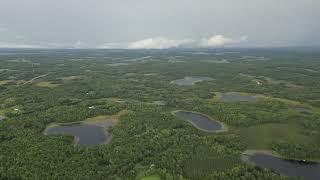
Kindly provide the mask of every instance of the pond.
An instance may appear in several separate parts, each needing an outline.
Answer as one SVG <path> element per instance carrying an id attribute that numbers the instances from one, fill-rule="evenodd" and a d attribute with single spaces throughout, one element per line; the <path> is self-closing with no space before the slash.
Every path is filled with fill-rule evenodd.
<path id="1" fill-rule="evenodd" d="M 239 93 L 224 93 L 222 94 L 221 95 L 220 100 L 224 102 L 254 102 L 258 101 L 258 97 L 256 96 L 250 95 L 246 95 Z"/>
<path id="2" fill-rule="evenodd" d="M 83 123 L 72 123 L 70 124 L 60 125 L 56 125 L 48 128 L 45 130 L 45 134 L 52 135 L 71 135 L 75 137 L 76 144 L 80 145 L 81 146 L 92 146 L 106 143 L 109 137 L 107 131 L 106 131 L 104 126 L 100 125 L 91 124 Z"/>
<path id="3" fill-rule="evenodd" d="M 120 66 L 129 65 L 128 63 L 114 63 L 110 64 L 106 64 L 109 66 L 116 67 L 116 66 Z"/>
<path id="4" fill-rule="evenodd" d="M 219 132 L 226 131 L 226 127 L 221 123 L 208 117 L 208 116 L 200 114 L 200 113 L 184 111 L 174 111 L 173 114 L 189 122 L 195 126 L 197 128 L 204 131 L 211 132 Z"/>
<path id="5" fill-rule="evenodd" d="M 295 107 L 295 108 L 298 112 L 308 114 L 312 114 L 313 111 L 312 110 L 310 107 L 302 106 L 303 105 L 298 105 L 296 106 Z"/>
<path id="6" fill-rule="evenodd" d="M 207 77 L 186 77 L 183 79 L 178 79 L 170 82 L 173 84 L 182 85 L 189 86 L 194 85 L 194 84 L 199 82 L 206 81 L 214 80 L 213 78 Z"/>
<path id="7" fill-rule="evenodd" d="M 244 155 L 246 160 L 244 161 L 248 162 L 253 163 L 257 166 L 264 168 L 266 168 L 271 169 L 280 174 L 291 177 L 302 177 L 307 180 L 316 180 L 320 179 L 320 163 L 291 160 L 286 160 L 281 158 L 275 157 L 270 154 L 265 153 L 261 153 L 257 152 L 259 153 L 254 153 L 250 155 Z"/>

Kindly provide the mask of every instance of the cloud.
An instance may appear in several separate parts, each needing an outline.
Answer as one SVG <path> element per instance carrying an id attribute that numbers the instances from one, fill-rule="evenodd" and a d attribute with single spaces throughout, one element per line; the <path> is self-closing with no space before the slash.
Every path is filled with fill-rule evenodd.
<path id="1" fill-rule="evenodd" d="M 216 47 L 231 46 L 248 40 L 248 36 L 242 36 L 238 39 L 234 39 L 229 37 L 227 37 L 223 35 L 215 35 L 208 38 L 203 38 L 198 45 L 200 47 Z"/>
<path id="2" fill-rule="evenodd" d="M 129 49 L 161 49 L 174 48 L 182 46 L 193 42 L 193 40 L 187 39 L 179 40 L 175 40 L 169 39 L 162 37 L 156 37 L 154 38 L 150 38 L 141 40 L 134 42 L 129 43 L 128 46 Z"/>
<path id="3" fill-rule="evenodd" d="M 235 41 L 231 38 L 229 38 L 222 35 L 214 35 L 207 39 L 206 38 L 202 39 L 199 45 L 202 47 L 217 47 L 227 45 L 232 43 Z"/>
<path id="4" fill-rule="evenodd" d="M 188 45 L 193 43 L 194 41 L 195 40 L 187 39 L 170 39 L 163 37 L 156 37 L 152 38 L 149 38 L 137 41 L 124 43 L 105 43 L 97 46 L 96 48 L 103 49 L 164 49 L 181 47 L 188 46 Z"/>
<path id="5" fill-rule="evenodd" d="M 237 45 L 241 45 L 241 43 L 247 41 L 248 37 L 246 36 L 242 36 L 236 39 L 231 38 L 221 35 L 214 35 L 209 38 L 205 38 L 197 40 L 189 39 L 171 39 L 163 37 L 159 37 L 149 38 L 133 42 L 127 42 L 105 43 L 97 46 L 88 44 L 79 40 L 74 42 L 63 42 L 65 43 L 57 42 L 37 42 L 33 41 L 29 42 L 24 36 L 17 35 L 15 37 L 16 41 L 6 42 L 0 42 L 0 48 L 51 48 L 55 49 L 59 48 L 74 49 L 90 48 L 107 49 L 157 49 L 180 48 L 204 48 L 227 47 L 231 47 Z"/>

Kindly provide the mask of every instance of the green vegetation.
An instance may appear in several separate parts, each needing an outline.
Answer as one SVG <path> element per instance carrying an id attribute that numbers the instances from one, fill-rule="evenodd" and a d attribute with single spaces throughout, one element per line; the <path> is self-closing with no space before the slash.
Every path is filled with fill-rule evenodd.
<path id="1" fill-rule="evenodd" d="M 260 149 L 271 150 L 287 158 L 320 160 L 320 71 L 320 53 L 294 49 L 235 49 L 238 53 L 214 54 L 222 50 L 202 50 L 212 54 L 192 54 L 193 50 L 133 50 L 0 50 L 12 52 L 0 54 L 0 114 L 7 118 L 0 121 L 0 179 L 151 179 L 287 179 L 271 171 L 241 162 L 241 153 L 248 149 Z M 67 123 L 81 121 L 100 121 L 108 118 L 117 119 L 117 124 L 107 129 L 112 135 L 111 143 L 92 147 L 83 147 L 73 146 L 73 136 L 46 136 L 43 132 L 51 123 Z M 221 133 L 206 133 L 196 128 L 191 124 L 175 116 L 171 112 L 180 109 L 202 113 L 227 125 L 229 131 Z M 262 97 L 256 102 L 220 102 L 218 92 L 241 92 L 245 94 L 254 94 Z M 179 86 L 169 82 L 186 76 L 203 77 L 211 77 L 213 81 L 202 81 L 190 86 Z M 295 104 L 304 104 L 313 109 L 312 113 L 301 113 L 294 108 Z M 225 58 L 228 63 L 211 63 L 221 61 Z M 267 57 L 263 60 L 251 57 Z"/>
<path id="2" fill-rule="evenodd" d="M 320 150 L 317 144 L 315 143 L 304 143 L 296 144 L 285 142 L 281 142 L 283 143 L 278 143 L 274 144 L 272 148 L 273 148 L 274 151 L 279 152 L 280 155 L 283 155 L 291 158 L 292 159 L 299 159 L 308 160 L 312 161 L 315 160 L 319 161 L 320 151 Z"/>
<path id="3" fill-rule="evenodd" d="M 284 142 L 293 143 L 304 143 L 317 144 L 317 138 L 312 136 L 311 137 L 304 133 L 303 129 L 295 124 L 263 124 L 261 125 L 257 125 L 244 128 L 240 128 L 234 131 L 239 134 L 241 138 L 246 144 L 249 149 L 271 149 L 273 144 Z"/>
<path id="4" fill-rule="evenodd" d="M 147 176 L 149 177 L 144 177 L 139 180 L 160 180 L 162 179 L 158 176 Z"/>

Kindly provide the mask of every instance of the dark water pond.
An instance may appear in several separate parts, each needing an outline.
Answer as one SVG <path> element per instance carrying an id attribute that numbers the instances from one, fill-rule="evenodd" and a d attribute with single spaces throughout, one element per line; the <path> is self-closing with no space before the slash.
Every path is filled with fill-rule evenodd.
<path id="1" fill-rule="evenodd" d="M 212 78 L 208 77 L 185 77 L 184 79 L 180 79 L 172 81 L 171 83 L 179 85 L 186 85 L 188 86 L 193 85 L 198 82 L 207 81 L 213 80 Z"/>
<path id="2" fill-rule="evenodd" d="M 76 142 L 78 145 L 83 146 L 92 146 L 105 143 L 107 141 L 108 137 L 107 133 L 104 127 L 102 126 L 95 125 L 82 123 L 74 123 L 66 125 L 62 125 L 51 127 L 46 130 L 46 134 L 51 135 L 70 135 L 75 136 Z"/>
<path id="3" fill-rule="evenodd" d="M 240 101 L 247 102 L 255 102 L 259 99 L 255 96 L 247 95 L 245 95 L 238 93 L 225 93 L 227 94 L 222 94 L 221 96 L 221 100 L 224 102 L 242 102 Z"/>
<path id="4" fill-rule="evenodd" d="M 199 113 L 183 111 L 177 111 L 173 113 L 175 114 L 175 115 L 191 123 L 198 128 L 205 131 L 212 132 L 216 132 L 223 131 L 224 129 L 223 125 L 220 123 L 214 120 L 213 120 L 206 116 Z"/>
<path id="5" fill-rule="evenodd" d="M 320 163 L 305 162 L 301 161 L 289 160 L 282 159 L 274 156 L 261 153 L 258 153 L 253 155 L 249 155 L 248 160 L 249 162 L 253 162 L 255 164 L 260 167 L 271 169 L 280 174 L 292 177 L 299 176 L 304 178 L 307 180 L 319 180 L 320 178 Z"/>

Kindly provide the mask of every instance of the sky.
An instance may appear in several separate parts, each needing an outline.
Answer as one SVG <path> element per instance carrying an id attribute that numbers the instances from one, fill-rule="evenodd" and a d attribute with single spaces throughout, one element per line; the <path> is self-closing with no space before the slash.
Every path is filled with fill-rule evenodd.
<path id="1" fill-rule="evenodd" d="M 320 0 L 0 0 L 0 48 L 111 48 L 148 49 L 153 48 L 158 49 L 178 47 L 196 47 L 205 48 L 228 47 L 271 47 L 294 46 L 320 46 Z"/>

